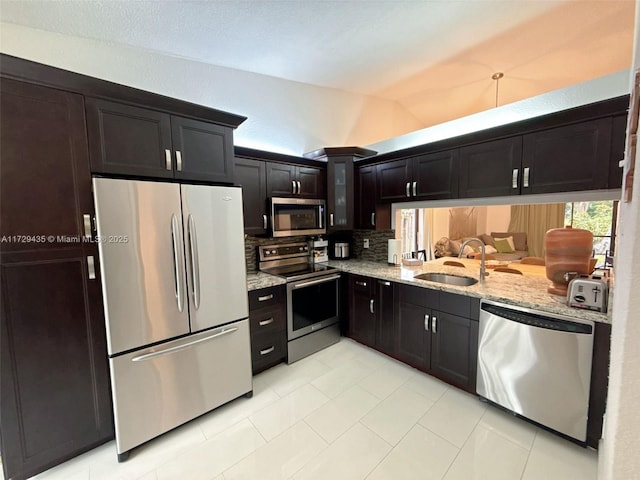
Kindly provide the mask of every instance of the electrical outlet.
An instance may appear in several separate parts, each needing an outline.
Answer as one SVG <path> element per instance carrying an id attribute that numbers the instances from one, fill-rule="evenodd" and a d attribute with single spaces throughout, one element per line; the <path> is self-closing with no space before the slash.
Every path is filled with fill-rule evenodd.
<path id="1" fill-rule="evenodd" d="M 370 248 L 369 247 L 369 239 L 364 239 L 364 244 L 363 248 L 366 249 Z"/>

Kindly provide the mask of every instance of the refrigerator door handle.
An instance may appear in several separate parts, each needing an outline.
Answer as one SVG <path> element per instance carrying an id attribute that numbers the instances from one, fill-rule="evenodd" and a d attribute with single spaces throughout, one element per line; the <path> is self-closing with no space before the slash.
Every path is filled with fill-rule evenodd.
<path id="1" fill-rule="evenodd" d="M 200 303 L 200 284 L 199 261 L 197 241 L 197 236 L 195 222 L 192 215 L 190 213 L 188 216 L 188 226 L 187 224 L 188 231 L 190 258 L 191 266 L 193 295 L 194 305 L 196 309 L 199 309 Z"/>
<path id="2" fill-rule="evenodd" d="M 239 329 L 236 327 L 224 329 L 210 336 L 198 339 L 188 343 L 145 354 L 132 358 L 131 361 L 136 362 L 147 360 L 170 354 L 192 347 L 192 346 L 218 337 L 232 333 Z"/>
<path id="3" fill-rule="evenodd" d="M 171 229 L 173 254 L 175 289 L 175 295 L 177 303 L 178 312 L 183 312 L 184 306 L 183 301 L 182 290 L 183 280 L 180 274 L 180 267 L 179 250 L 177 242 L 178 240 L 178 223 L 176 215 L 172 213 L 171 222 Z"/>

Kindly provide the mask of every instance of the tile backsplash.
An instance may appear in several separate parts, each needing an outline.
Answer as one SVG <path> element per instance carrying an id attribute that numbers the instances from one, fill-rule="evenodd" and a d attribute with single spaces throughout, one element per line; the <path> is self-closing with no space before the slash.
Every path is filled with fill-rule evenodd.
<path id="1" fill-rule="evenodd" d="M 354 230 L 350 240 L 351 250 L 351 258 L 370 261 L 387 263 L 387 257 L 388 239 L 396 238 L 394 230 L 377 231 L 375 230 Z M 308 237 L 303 236 L 279 238 L 272 238 L 258 237 L 245 235 L 245 257 L 247 272 L 254 273 L 258 270 L 257 247 L 260 245 L 271 245 L 307 241 Z M 363 248 L 365 238 L 369 239 L 370 246 L 367 250 Z"/>

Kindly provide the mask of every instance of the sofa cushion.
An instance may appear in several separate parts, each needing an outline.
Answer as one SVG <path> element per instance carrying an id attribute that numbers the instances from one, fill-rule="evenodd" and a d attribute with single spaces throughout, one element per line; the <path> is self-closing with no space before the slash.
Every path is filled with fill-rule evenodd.
<path id="1" fill-rule="evenodd" d="M 481 234 L 483 235 L 479 235 L 478 237 L 485 245 L 494 246 L 494 241 L 493 237 L 487 234 Z"/>
<path id="2" fill-rule="evenodd" d="M 512 253 L 514 252 L 514 248 L 512 246 L 509 241 L 510 237 L 506 237 L 508 238 L 497 238 L 494 240 L 495 248 L 497 249 L 498 253 Z"/>
<path id="3" fill-rule="evenodd" d="M 527 243 L 526 232 L 491 232 L 491 236 L 495 239 L 496 238 L 500 238 L 513 237 L 514 249 L 516 250 L 520 250 L 524 251 L 528 250 Z"/>

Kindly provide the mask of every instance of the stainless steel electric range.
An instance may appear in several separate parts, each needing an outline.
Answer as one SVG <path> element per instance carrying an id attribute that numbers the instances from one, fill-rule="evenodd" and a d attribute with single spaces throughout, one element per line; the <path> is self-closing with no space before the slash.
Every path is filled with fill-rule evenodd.
<path id="1" fill-rule="evenodd" d="M 339 341 L 340 336 L 339 319 L 339 270 L 329 266 L 310 262 L 309 245 L 303 242 L 284 244 L 258 246 L 260 271 L 285 278 L 287 282 L 287 319 L 288 363 L 292 363 Z"/>

